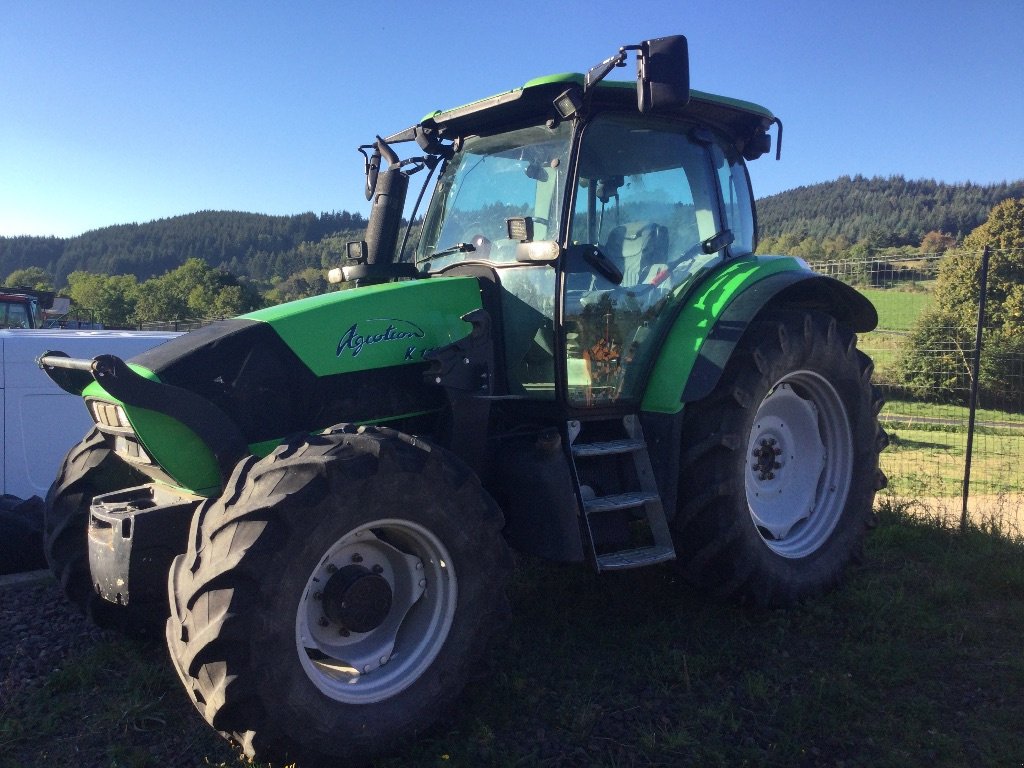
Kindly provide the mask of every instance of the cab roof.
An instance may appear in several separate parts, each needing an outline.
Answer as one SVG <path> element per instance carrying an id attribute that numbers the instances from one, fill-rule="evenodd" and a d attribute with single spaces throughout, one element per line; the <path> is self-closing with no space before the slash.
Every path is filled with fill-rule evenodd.
<path id="1" fill-rule="evenodd" d="M 554 98 L 573 85 L 584 87 L 585 75 L 581 73 L 561 73 L 531 80 L 520 87 L 447 110 L 438 110 L 424 117 L 420 126 L 435 128 L 443 139 L 499 131 L 519 122 L 556 116 L 552 103 Z M 754 136 L 767 130 L 777 118 L 766 108 L 753 103 L 691 89 L 690 99 L 686 106 L 666 113 L 711 125 L 722 130 L 742 146 Z M 589 90 L 587 96 L 592 109 L 637 109 L 636 81 L 611 81 L 603 80 Z M 412 129 L 388 138 L 389 142 L 402 140 L 411 134 Z"/>

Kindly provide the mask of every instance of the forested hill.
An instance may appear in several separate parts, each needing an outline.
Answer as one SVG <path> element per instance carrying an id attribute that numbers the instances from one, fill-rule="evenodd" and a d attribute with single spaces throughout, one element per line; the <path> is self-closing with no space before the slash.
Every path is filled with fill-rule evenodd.
<path id="1" fill-rule="evenodd" d="M 850 243 L 863 241 L 874 247 L 919 245 L 926 234 L 932 232 L 946 233 L 959 239 L 984 222 L 991 208 L 1003 199 L 1024 197 L 1024 180 L 991 185 L 963 184 L 947 184 L 930 180 L 908 180 L 900 176 L 866 178 L 859 175 L 841 177 L 835 181 L 800 187 L 758 200 L 758 222 L 762 238 L 780 238 L 787 235 L 821 241 L 843 237 Z"/>
<path id="2" fill-rule="evenodd" d="M 264 286 L 307 270 L 333 266 L 348 240 L 361 239 L 367 223 L 361 215 L 341 212 L 279 216 L 223 211 L 206 211 L 144 223 L 111 226 L 66 239 L 51 237 L 0 237 L 0 280 L 18 270 L 34 267 L 44 270 L 60 289 L 72 271 L 111 275 L 133 275 L 141 281 L 167 273 L 191 258 L 199 258 L 208 265 Z M 1007 198 L 1024 198 L 1024 180 L 992 185 L 946 184 L 928 180 L 907 180 L 899 176 L 866 178 L 845 176 L 833 181 L 794 189 L 757 201 L 762 247 L 796 253 L 795 244 L 817 243 L 806 249 L 806 257 L 827 240 L 834 251 L 860 242 L 870 247 L 919 246 L 926 234 L 938 232 L 957 240 L 984 222 L 993 205 Z"/>
<path id="3" fill-rule="evenodd" d="M 347 212 L 274 216 L 240 212 L 205 211 L 146 223 L 111 226 L 66 239 L 51 237 L 24 237 L 0 238 L 0 277 L 31 266 L 44 269 L 60 287 L 71 272 L 79 270 L 112 275 L 131 274 L 142 280 L 167 273 L 194 256 L 215 268 L 223 268 L 233 274 L 259 280 L 287 276 L 308 267 L 322 267 L 319 250 L 303 246 L 346 234 L 352 239 L 360 239 L 367 223 L 361 215 Z"/>

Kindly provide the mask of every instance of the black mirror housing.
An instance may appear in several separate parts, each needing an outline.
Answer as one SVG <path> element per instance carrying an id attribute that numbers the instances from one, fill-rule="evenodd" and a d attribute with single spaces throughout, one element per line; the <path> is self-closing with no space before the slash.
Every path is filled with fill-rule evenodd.
<path id="1" fill-rule="evenodd" d="M 641 113 L 653 111 L 683 108 L 688 102 L 690 97 L 688 47 L 686 36 L 678 35 L 643 41 L 640 46 L 637 57 L 637 82 L 638 106 Z"/>

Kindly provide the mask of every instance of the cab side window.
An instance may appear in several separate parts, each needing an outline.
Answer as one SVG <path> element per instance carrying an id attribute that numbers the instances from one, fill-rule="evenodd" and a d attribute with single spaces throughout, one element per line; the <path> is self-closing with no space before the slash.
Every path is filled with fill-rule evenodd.
<path id="1" fill-rule="evenodd" d="M 730 247 L 730 255 L 735 256 L 747 255 L 753 253 L 756 247 L 755 234 L 756 229 L 753 214 L 754 208 L 748 174 L 742 159 L 733 148 L 723 149 L 724 145 L 716 144 L 711 148 L 723 198 L 723 211 L 725 218 L 725 226 L 731 230 L 734 239 Z"/>

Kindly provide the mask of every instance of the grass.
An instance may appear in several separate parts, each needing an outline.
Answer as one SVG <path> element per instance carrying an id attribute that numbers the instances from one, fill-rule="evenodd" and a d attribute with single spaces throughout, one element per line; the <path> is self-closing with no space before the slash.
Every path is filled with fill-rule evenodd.
<path id="1" fill-rule="evenodd" d="M 891 479 L 891 487 L 900 493 L 934 496 L 960 496 L 964 474 L 964 463 L 966 452 L 966 439 L 963 433 L 938 430 L 901 429 L 890 433 L 890 445 L 881 458 L 882 468 Z M 972 488 L 991 494 L 1021 494 L 1024 490 L 1020 483 L 1020 457 L 1024 448 L 1024 433 L 1011 435 L 976 434 L 972 459 Z"/>
<path id="2" fill-rule="evenodd" d="M 184 694 L 162 647 L 140 644 L 112 634 L 100 642 L 89 643 L 48 676 L 42 685 L 15 689 L 8 699 L 0 704 L 0 768 L 27 768 L 34 766 L 94 765 L 109 768 L 142 768 L 155 765 L 172 767 L 202 764 L 187 761 L 198 745 L 213 758 L 232 760 L 230 749 L 210 729 L 202 729 Z"/>
<path id="3" fill-rule="evenodd" d="M 967 425 L 969 414 L 969 407 L 955 404 L 929 403 L 921 401 L 897 398 L 888 398 L 881 417 L 899 421 L 899 415 L 908 415 L 918 418 L 922 417 L 949 420 L 952 424 L 951 428 L 961 430 Z M 1016 424 L 1018 428 L 1024 428 L 1024 415 L 1004 410 L 978 407 L 976 411 L 977 424 L 992 423 Z"/>
<path id="4" fill-rule="evenodd" d="M 583 568 L 530 564 L 521 568 L 513 588 L 514 613 L 454 716 L 403 754 L 376 762 L 378 768 L 435 768 L 443 766 L 895 766 L 1020 765 L 1024 757 L 1024 652 L 1024 542 L 996 528 L 959 534 L 940 519 L 921 520 L 890 504 L 882 506 L 862 564 L 852 569 L 843 588 L 790 610 L 769 610 L 707 602 L 665 567 L 597 577 Z M 159 650 L 111 638 L 81 650 L 41 685 L 20 691 L 0 711 L 0 765 L 43 766 L 242 765 L 197 717 Z"/>
<path id="5" fill-rule="evenodd" d="M 887 403 L 881 415 L 882 424 L 890 438 L 889 447 L 881 454 L 881 464 L 890 479 L 890 491 L 901 497 L 961 497 L 967 444 L 966 428 L 969 414 L 967 407 L 896 400 Z M 1021 414 L 991 409 L 977 409 L 972 456 L 971 494 L 998 495 L 1020 497 L 1024 492 L 1021 482 L 1020 456 L 1024 455 L 1024 419 Z"/>
<path id="6" fill-rule="evenodd" d="M 859 289 L 874 304 L 879 315 L 879 327 L 888 330 L 905 332 L 912 329 L 919 315 L 930 306 L 932 300 L 931 283 L 926 283 L 927 287 L 912 291 L 897 289 Z"/>
<path id="7" fill-rule="evenodd" d="M 862 335 L 859 344 L 860 348 L 871 356 L 875 364 L 876 379 L 883 380 L 889 378 L 895 367 L 901 345 L 906 342 L 907 335 L 913 328 L 919 316 L 931 305 L 933 298 L 932 291 L 934 280 L 913 284 L 913 290 L 898 288 L 883 289 L 875 288 L 862 288 L 858 289 L 875 305 L 879 318 L 878 329 Z"/>

